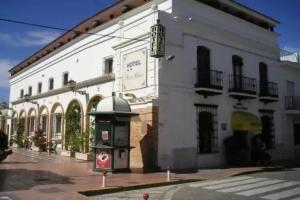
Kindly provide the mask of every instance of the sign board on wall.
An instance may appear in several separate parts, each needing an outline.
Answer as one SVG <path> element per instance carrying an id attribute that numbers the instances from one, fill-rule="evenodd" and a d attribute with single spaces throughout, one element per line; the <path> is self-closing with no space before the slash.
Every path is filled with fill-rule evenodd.
<path id="1" fill-rule="evenodd" d="M 165 55 L 165 35 L 166 35 L 164 26 L 160 24 L 159 20 L 157 20 L 157 24 L 156 24 L 151 27 L 150 34 L 150 56 L 153 57 L 157 58 L 164 57 Z"/>
<path id="2" fill-rule="evenodd" d="M 147 48 L 132 52 L 123 56 L 123 91 L 125 91 L 142 88 L 147 86 Z"/>

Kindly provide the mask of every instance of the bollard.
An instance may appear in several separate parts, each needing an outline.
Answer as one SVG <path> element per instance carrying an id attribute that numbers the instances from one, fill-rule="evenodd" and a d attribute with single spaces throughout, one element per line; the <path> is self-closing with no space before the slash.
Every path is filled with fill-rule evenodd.
<path id="1" fill-rule="evenodd" d="M 144 193 L 143 196 L 143 200 L 148 200 L 149 198 L 149 194 L 148 193 Z"/>
<path id="2" fill-rule="evenodd" d="M 170 178 L 171 175 L 170 172 L 170 168 L 171 167 L 167 166 L 167 181 L 170 181 L 171 176 Z"/>
<path id="3" fill-rule="evenodd" d="M 106 186 L 106 177 L 107 173 L 106 170 L 103 170 L 102 175 L 102 187 L 105 188 Z"/>

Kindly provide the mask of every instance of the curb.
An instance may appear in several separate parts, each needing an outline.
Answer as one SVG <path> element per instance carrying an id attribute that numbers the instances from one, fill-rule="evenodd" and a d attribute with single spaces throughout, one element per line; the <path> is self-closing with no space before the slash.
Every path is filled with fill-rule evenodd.
<path id="1" fill-rule="evenodd" d="M 265 171 L 265 169 L 263 168 L 261 168 L 259 169 L 246 171 L 242 172 L 238 172 L 231 175 L 230 177 L 233 177 L 238 176 L 251 174 Z"/>
<path id="2" fill-rule="evenodd" d="M 111 187 L 100 189 L 91 190 L 83 191 L 79 191 L 78 193 L 88 197 L 105 194 L 112 193 L 127 191 L 140 189 L 144 189 L 148 188 L 165 186 L 181 184 L 186 183 L 199 181 L 203 181 L 205 179 L 185 179 L 183 180 L 176 180 L 168 182 L 160 182 L 145 184 L 136 185 L 128 186 L 121 186 Z"/>

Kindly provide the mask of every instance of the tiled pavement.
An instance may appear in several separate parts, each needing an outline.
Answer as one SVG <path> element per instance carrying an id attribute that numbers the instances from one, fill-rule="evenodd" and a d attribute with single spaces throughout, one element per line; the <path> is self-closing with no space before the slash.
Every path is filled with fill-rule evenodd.
<path id="1" fill-rule="evenodd" d="M 58 155 L 28 151 L 21 149 L 13 149 L 14 153 L 5 160 L 0 163 L 0 200 L 9 199 L 20 199 L 24 200 L 29 199 L 41 199 L 45 200 L 56 199 L 87 199 L 87 197 L 79 194 L 78 191 L 93 190 L 101 189 L 101 174 L 97 172 L 92 172 L 92 162 L 77 161 L 73 158 L 69 158 Z M 107 185 L 111 187 L 120 187 L 151 183 L 164 182 L 167 175 L 163 172 L 146 173 L 145 174 L 133 173 L 109 174 L 107 180 Z M 172 179 L 211 179 L 231 176 L 240 173 L 258 170 L 261 168 L 253 167 L 248 168 L 237 168 L 219 169 L 201 170 L 191 173 L 180 173 L 172 174 Z M 170 195 L 163 192 L 163 194 L 157 188 L 152 190 L 156 195 Z M 129 191 L 130 195 L 139 195 L 139 193 L 134 194 Z M 177 187 L 175 186 L 166 186 L 169 187 Z M 140 191 L 142 195 L 143 190 Z"/>

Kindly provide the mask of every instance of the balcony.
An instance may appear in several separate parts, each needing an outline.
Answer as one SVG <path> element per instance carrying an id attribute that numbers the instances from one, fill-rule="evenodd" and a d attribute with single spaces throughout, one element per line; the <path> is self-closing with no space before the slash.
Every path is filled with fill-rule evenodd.
<path id="1" fill-rule="evenodd" d="M 269 103 L 278 101 L 278 84 L 273 82 L 264 81 L 260 81 L 260 87 L 259 100 L 265 103 Z"/>
<path id="2" fill-rule="evenodd" d="M 210 70 L 208 76 L 202 75 L 200 78 L 199 76 L 197 77 L 198 81 L 195 85 L 195 91 L 199 94 L 204 96 L 204 97 L 222 94 L 223 86 L 223 72 L 214 70 Z"/>
<path id="3" fill-rule="evenodd" d="M 250 99 L 254 99 L 256 98 L 257 88 L 256 79 L 243 76 L 239 76 L 229 75 L 229 94 L 230 96 L 239 100 Z"/>
<path id="4" fill-rule="evenodd" d="M 300 97 L 290 96 L 286 96 L 285 99 L 285 106 L 288 114 L 300 114 Z"/>

